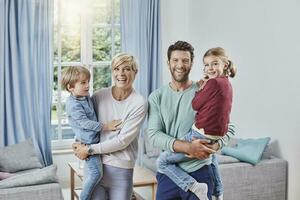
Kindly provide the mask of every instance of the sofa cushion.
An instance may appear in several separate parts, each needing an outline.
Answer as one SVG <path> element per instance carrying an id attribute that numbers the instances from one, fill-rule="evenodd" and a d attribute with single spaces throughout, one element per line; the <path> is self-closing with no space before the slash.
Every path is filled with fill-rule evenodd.
<path id="1" fill-rule="evenodd" d="M 222 153 L 236 158 L 242 161 L 248 162 L 254 165 L 258 163 L 259 162 L 266 147 L 270 140 L 269 136 L 264 138 L 252 139 L 239 139 L 236 146 L 234 147 L 225 147 L 222 149 Z"/>
<path id="2" fill-rule="evenodd" d="M 24 141 L 17 144 L 11 145 L 0 149 L 0 171 L 5 172 L 16 172 L 21 170 L 25 170 L 35 168 L 41 168 L 42 166 L 36 154 L 33 144 L 32 139 L 29 139 Z"/>
<path id="3" fill-rule="evenodd" d="M 239 162 L 239 160 L 231 156 L 228 156 L 219 154 L 215 154 L 216 158 L 218 162 L 218 164 L 223 164 L 234 163 Z"/>
<path id="4" fill-rule="evenodd" d="M 8 188 L 25 186 L 41 184 L 58 182 L 58 179 L 56 175 L 57 167 L 56 165 L 52 165 L 50 166 L 36 170 L 26 173 L 16 175 L 1 181 L 0 182 L 0 189 Z"/>

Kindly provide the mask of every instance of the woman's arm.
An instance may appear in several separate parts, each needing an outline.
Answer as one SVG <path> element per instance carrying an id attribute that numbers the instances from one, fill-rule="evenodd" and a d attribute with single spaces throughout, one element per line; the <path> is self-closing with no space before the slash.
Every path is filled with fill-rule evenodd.
<path id="1" fill-rule="evenodd" d="M 132 114 L 127 117 L 121 126 L 121 130 L 117 136 L 109 140 L 104 141 L 100 143 L 91 145 L 91 149 L 94 150 L 94 154 L 102 154 L 114 152 L 124 149 L 138 136 L 140 128 L 145 118 L 147 111 L 147 104 L 145 103 L 141 105 L 136 109 L 136 110 L 132 112 Z"/>

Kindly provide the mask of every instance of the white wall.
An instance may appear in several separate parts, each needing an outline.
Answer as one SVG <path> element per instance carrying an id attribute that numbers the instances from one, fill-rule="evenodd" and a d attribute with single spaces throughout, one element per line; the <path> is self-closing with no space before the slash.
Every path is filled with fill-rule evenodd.
<path id="1" fill-rule="evenodd" d="M 178 40 L 187 40 L 195 47 L 195 64 L 191 73 L 191 79 L 196 80 L 200 78 L 202 67 L 201 57 L 208 48 L 219 46 L 224 47 L 230 54 L 238 69 L 237 77 L 232 80 L 234 91 L 234 102 L 231 120 L 237 125 L 237 136 L 241 138 L 270 136 L 276 145 L 275 151 L 278 156 L 288 161 L 288 200 L 300 200 L 300 174 L 299 170 L 300 162 L 300 150 L 299 146 L 300 126 L 300 80 L 299 76 L 300 72 L 300 1 L 294 0 L 281 1 L 277 0 L 258 0 L 250 1 L 228 0 L 224 1 L 214 0 L 207 1 L 199 0 L 161 0 L 162 28 L 162 45 L 163 57 L 165 61 L 168 46 Z M 170 78 L 166 63 L 163 72 L 163 83 L 168 83 Z"/>

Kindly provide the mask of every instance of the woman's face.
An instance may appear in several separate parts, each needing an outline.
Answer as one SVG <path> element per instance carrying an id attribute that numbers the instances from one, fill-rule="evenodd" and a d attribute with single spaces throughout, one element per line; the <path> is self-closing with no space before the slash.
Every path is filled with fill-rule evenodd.
<path id="1" fill-rule="evenodd" d="M 112 71 L 113 79 L 114 83 L 117 88 L 124 89 L 124 90 L 132 88 L 132 85 L 135 78 L 136 73 L 137 72 L 133 70 L 131 66 L 130 66 L 126 63 L 124 63 L 118 66 L 113 68 L 113 73 Z"/>

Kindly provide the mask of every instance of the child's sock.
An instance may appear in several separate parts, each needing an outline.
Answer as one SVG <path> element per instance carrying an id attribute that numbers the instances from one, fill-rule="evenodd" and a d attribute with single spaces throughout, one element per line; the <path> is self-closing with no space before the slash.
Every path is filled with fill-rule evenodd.
<path id="1" fill-rule="evenodd" d="M 207 196 L 208 188 L 208 187 L 206 183 L 202 183 L 196 182 L 188 189 L 192 192 L 201 200 L 209 200 Z"/>
<path id="2" fill-rule="evenodd" d="M 221 194 L 220 196 L 216 197 L 216 200 L 223 200 L 223 195 Z"/>

